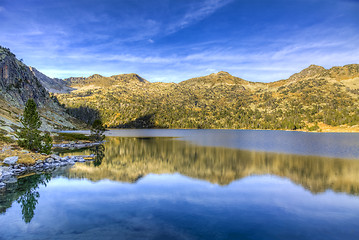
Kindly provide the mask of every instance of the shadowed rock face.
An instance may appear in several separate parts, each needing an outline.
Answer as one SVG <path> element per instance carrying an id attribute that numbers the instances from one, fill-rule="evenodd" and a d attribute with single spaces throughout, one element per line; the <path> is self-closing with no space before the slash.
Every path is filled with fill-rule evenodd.
<path id="1" fill-rule="evenodd" d="M 39 106 L 43 106 L 51 103 L 52 102 L 46 89 L 42 86 L 40 82 L 33 74 L 25 64 L 15 58 L 15 55 L 6 49 L 0 47 L 0 74 L 0 88 L 1 94 L 6 101 L 17 107 L 23 106 L 29 98 L 33 98 Z"/>
<path id="2" fill-rule="evenodd" d="M 338 192 L 344 192 L 355 195 L 359 195 L 359 161 L 343 159 L 260 152 L 214 147 L 195 146 L 189 143 L 168 138 L 108 138 L 105 147 L 104 156 L 100 165 L 95 167 L 91 162 L 85 165 L 77 165 L 69 171 L 69 177 L 76 178 L 85 178 L 95 181 L 103 179 L 108 179 L 116 181 L 133 182 L 148 174 L 178 173 L 191 177 L 222 185 L 226 185 L 236 180 L 253 175 L 264 175 L 269 174 L 287 178 L 314 193 L 322 192 L 328 189 Z"/>

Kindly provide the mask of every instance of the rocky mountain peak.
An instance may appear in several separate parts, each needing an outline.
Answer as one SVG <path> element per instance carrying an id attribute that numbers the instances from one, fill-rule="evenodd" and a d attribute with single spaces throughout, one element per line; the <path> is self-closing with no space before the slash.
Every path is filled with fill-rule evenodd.
<path id="1" fill-rule="evenodd" d="M 130 73 L 128 74 L 124 74 L 114 75 L 110 77 L 118 81 L 127 82 L 127 83 L 134 82 L 147 83 L 149 82 L 145 79 L 134 73 Z"/>
<path id="2" fill-rule="evenodd" d="M 328 75 L 329 73 L 330 77 L 335 78 L 338 80 L 343 80 L 351 78 L 359 77 L 359 64 L 347 64 L 349 65 L 345 65 L 342 67 L 333 67 L 328 70 Z"/>
<path id="3" fill-rule="evenodd" d="M 223 71 L 219 71 L 221 72 L 211 74 L 206 76 L 194 78 L 182 82 L 179 84 L 186 85 L 191 85 L 204 86 L 211 87 L 221 85 L 245 85 L 249 83 L 246 80 L 236 77 L 233 76 L 227 72 Z"/>
<path id="4" fill-rule="evenodd" d="M 89 75 L 88 79 L 98 79 L 103 78 L 103 76 L 99 74 L 94 74 L 90 76 Z"/>
<path id="5" fill-rule="evenodd" d="M 219 72 L 211 74 L 211 75 L 220 76 L 233 76 L 227 72 L 223 71 L 219 71 Z"/>
<path id="6" fill-rule="evenodd" d="M 308 67 L 304 69 L 298 73 L 293 74 L 289 79 L 292 80 L 304 79 L 305 78 L 313 77 L 317 76 L 326 72 L 326 70 L 324 67 L 312 64 Z"/>

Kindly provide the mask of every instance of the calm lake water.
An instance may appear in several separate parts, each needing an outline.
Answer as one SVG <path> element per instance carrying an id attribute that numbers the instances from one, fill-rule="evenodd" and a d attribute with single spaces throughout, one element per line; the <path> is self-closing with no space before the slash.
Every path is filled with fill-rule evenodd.
<path id="1" fill-rule="evenodd" d="M 60 169 L 55 172 L 24 177 L 0 190 L 0 239 L 279 239 L 359 239 L 359 134 L 306 133 L 278 131 L 192 130 L 114 130 L 109 132 L 104 147 L 66 154 L 70 155 L 95 153 L 99 155 L 94 162 L 78 163 L 73 167 Z"/>

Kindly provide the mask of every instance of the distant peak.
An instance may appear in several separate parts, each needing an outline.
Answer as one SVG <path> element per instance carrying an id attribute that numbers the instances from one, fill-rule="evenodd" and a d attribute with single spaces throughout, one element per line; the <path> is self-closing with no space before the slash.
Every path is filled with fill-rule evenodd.
<path id="1" fill-rule="evenodd" d="M 213 75 L 222 76 L 220 75 L 225 76 L 230 76 L 232 75 L 227 72 L 223 71 L 220 71 L 216 73 L 213 73 Z"/>
<path id="2" fill-rule="evenodd" d="M 88 77 L 90 79 L 103 78 L 103 76 L 99 74 L 94 74 Z"/>
<path id="3" fill-rule="evenodd" d="M 310 69 L 314 69 L 325 70 L 325 68 L 321 66 L 313 64 L 310 65 L 310 66 L 303 70 Z"/>
<path id="4" fill-rule="evenodd" d="M 147 83 L 148 81 L 141 77 L 137 74 L 133 73 L 128 73 L 130 74 L 124 74 L 114 75 L 110 77 L 113 78 L 117 80 L 128 82 L 138 82 Z"/>
<path id="5" fill-rule="evenodd" d="M 313 77 L 319 74 L 321 74 L 325 72 L 326 70 L 324 67 L 312 64 L 308 67 L 304 69 L 298 73 L 293 74 L 293 75 L 289 78 L 294 80 L 298 79 L 301 79 L 309 77 Z"/>

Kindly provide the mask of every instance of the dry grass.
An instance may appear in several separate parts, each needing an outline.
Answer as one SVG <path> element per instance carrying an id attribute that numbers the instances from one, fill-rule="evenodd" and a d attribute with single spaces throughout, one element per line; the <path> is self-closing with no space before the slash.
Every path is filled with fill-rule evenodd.
<path id="1" fill-rule="evenodd" d="M 359 132 L 359 125 L 350 126 L 346 125 L 336 126 L 332 126 L 322 123 L 318 123 L 318 125 L 320 128 L 322 132 Z"/>
<path id="2" fill-rule="evenodd" d="M 41 154 L 28 151 L 21 148 L 15 144 L 12 144 L 0 143 L 0 161 L 2 162 L 6 157 L 17 156 L 19 157 L 17 163 L 22 164 L 29 165 L 33 165 L 38 160 L 44 160 L 49 156 L 47 155 L 43 155 Z"/>

